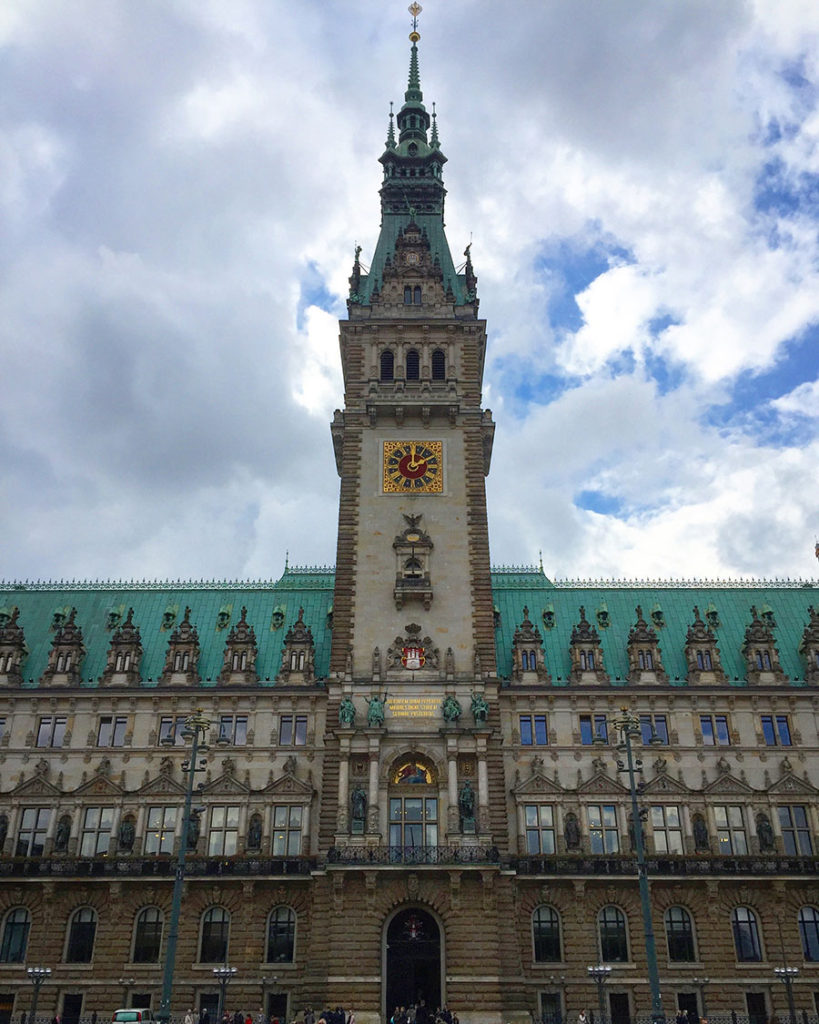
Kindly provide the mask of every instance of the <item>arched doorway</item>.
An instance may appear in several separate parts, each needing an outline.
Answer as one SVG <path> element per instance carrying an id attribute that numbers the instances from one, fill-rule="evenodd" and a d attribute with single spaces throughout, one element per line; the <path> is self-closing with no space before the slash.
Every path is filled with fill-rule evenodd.
<path id="1" fill-rule="evenodd" d="M 411 907 L 399 911 L 388 924 L 386 939 L 386 1007 L 385 1020 L 389 1021 L 396 1006 L 407 1006 L 425 1001 L 427 1007 L 433 1012 L 441 1005 L 441 939 L 439 927 L 433 916 L 421 908 Z"/>

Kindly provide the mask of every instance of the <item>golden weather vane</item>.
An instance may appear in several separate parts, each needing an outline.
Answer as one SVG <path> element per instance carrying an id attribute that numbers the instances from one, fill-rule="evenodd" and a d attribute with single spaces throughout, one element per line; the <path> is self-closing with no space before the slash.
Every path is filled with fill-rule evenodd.
<path id="1" fill-rule="evenodd" d="M 414 43 L 420 39 L 420 35 L 417 31 L 417 19 L 422 10 L 421 4 L 414 2 L 407 8 L 413 19 L 412 26 L 413 30 L 409 36 L 410 40 Z"/>

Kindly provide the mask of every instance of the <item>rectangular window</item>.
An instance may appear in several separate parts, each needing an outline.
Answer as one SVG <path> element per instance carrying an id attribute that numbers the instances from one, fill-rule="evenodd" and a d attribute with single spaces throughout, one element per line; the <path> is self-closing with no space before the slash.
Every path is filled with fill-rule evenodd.
<path id="1" fill-rule="evenodd" d="M 763 735 L 766 745 L 771 746 L 779 745 L 784 746 L 792 746 L 789 719 L 787 715 L 761 715 L 761 722 Z"/>
<path id="2" fill-rule="evenodd" d="M 725 855 L 744 855 L 748 853 L 747 840 L 742 809 L 740 805 L 718 805 L 713 808 L 717 827 L 718 853 Z"/>
<path id="3" fill-rule="evenodd" d="M 525 805 L 526 845 L 528 854 L 555 854 L 554 811 L 552 806 L 544 805 Z"/>
<path id="4" fill-rule="evenodd" d="M 589 827 L 590 849 L 592 853 L 619 853 L 619 833 L 617 825 L 616 809 L 615 805 L 590 805 L 587 809 L 587 818 Z"/>
<path id="5" fill-rule="evenodd" d="M 521 745 L 548 745 L 548 740 L 546 719 L 546 715 L 522 715 L 519 720 L 520 724 Z"/>
<path id="6" fill-rule="evenodd" d="M 297 715 L 282 715 L 280 718 L 279 745 L 305 745 L 307 737 L 307 716 Z"/>
<path id="7" fill-rule="evenodd" d="M 46 835 L 50 820 L 51 809 L 43 808 L 24 808 L 18 834 L 15 854 L 19 857 L 31 857 L 42 856 Z"/>
<path id="8" fill-rule="evenodd" d="M 597 714 L 593 715 L 580 715 L 580 725 L 581 743 L 584 745 L 591 745 L 595 739 L 600 739 L 605 742 L 608 742 L 607 721 L 605 714 Z"/>
<path id="9" fill-rule="evenodd" d="M 778 808 L 779 823 L 783 839 L 784 852 L 788 855 L 812 855 L 812 845 L 808 822 L 806 807 L 799 805 L 783 806 Z"/>
<path id="10" fill-rule="evenodd" d="M 233 856 L 237 852 L 239 828 L 239 806 L 214 806 L 211 811 L 211 823 L 208 846 L 208 856 Z"/>
<path id="11" fill-rule="evenodd" d="M 127 716 L 100 716 L 97 740 L 97 747 L 123 747 L 127 726 Z"/>
<path id="12" fill-rule="evenodd" d="M 37 743 L 37 747 L 60 747 L 63 745 L 67 722 L 67 718 L 62 716 L 47 716 L 40 719 L 38 728 Z"/>
<path id="13" fill-rule="evenodd" d="M 6 731 L 6 717 L 0 717 L 0 738 L 2 738 Z"/>
<path id="14" fill-rule="evenodd" d="M 668 746 L 669 738 L 667 724 L 667 720 L 665 715 L 656 715 L 646 714 L 640 716 L 640 725 L 642 740 L 643 744 L 647 744 L 653 740 L 656 745 L 657 742 Z"/>
<path id="15" fill-rule="evenodd" d="M 247 741 L 247 727 L 248 719 L 246 715 L 221 715 L 219 719 L 219 739 L 226 740 L 234 745 L 246 745 Z"/>
<path id="16" fill-rule="evenodd" d="M 301 852 L 301 843 L 303 807 L 295 805 L 281 805 L 273 807 L 273 856 L 298 856 Z"/>
<path id="17" fill-rule="evenodd" d="M 147 829 L 145 840 L 145 854 L 171 854 L 173 850 L 177 813 L 177 807 L 149 807 Z"/>
<path id="18" fill-rule="evenodd" d="M 659 854 L 670 854 L 679 855 L 683 854 L 682 832 L 679 808 L 675 806 L 656 805 L 651 807 L 651 819 L 654 836 L 655 852 Z"/>
<path id="19" fill-rule="evenodd" d="M 80 856 L 89 857 L 107 854 L 108 850 L 113 822 L 113 809 L 105 807 L 87 807 L 84 812 L 82 829 L 80 841 Z"/>
<path id="20" fill-rule="evenodd" d="M 186 716 L 182 715 L 175 716 L 162 716 L 160 719 L 159 742 L 162 743 L 173 737 L 175 745 L 184 746 L 186 741 L 182 734 L 186 727 Z"/>
<path id="21" fill-rule="evenodd" d="M 731 742 L 727 719 L 727 715 L 700 715 L 700 725 L 703 738 L 704 745 L 730 745 Z"/>

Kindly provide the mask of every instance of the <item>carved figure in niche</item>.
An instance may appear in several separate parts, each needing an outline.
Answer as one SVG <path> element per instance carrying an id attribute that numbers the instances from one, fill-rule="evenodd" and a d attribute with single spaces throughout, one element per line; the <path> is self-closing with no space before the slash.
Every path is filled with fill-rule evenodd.
<path id="1" fill-rule="evenodd" d="M 352 675 L 353 669 L 353 658 L 352 647 L 348 646 L 345 657 L 345 672 L 348 677 Z"/>
<path id="2" fill-rule="evenodd" d="M 473 660 L 473 672 L 476 678 L 480 679 L 482 676 L 482 669 L 480 655 L 477 648 L 474 653 Z"/>
<path id="3" fill-rule="evenodd" d="M 379 676 L 381 672 L 381 654 L 380 649 L 377 645 L 373 650 L 372 661 L 372 672 L 373 676 Z"/>
<path id="4" fill-rule="evenodd" d="M 135 839 L 135 827 L 132 818 L 126 818 L 120 823 L 118 842 L 119 849 L 131 851 L 133 847 Z"/>
<path id="5" fill-rule="evenodd" d="M 757 830 L 760 846 L 760 852 L 772 852 L 775 848 L 775 843 L 773 830 L 769 819 L 766 814 L 761 813 L 756 817 Z"/>
<path id="6" fill-rule="evenodd" d="M 340 703 L 338 715 L 340 725 L 352 726 L 354 723 L 356 712 L 355 706 L 349 697 L 344 697 Z"/>
<path id="7" fill-rule="evenodd" d="M 447 675 L 453 675 L 455 671 L 455 662 L 453 649 L 449 646 L 445 653 L 445 671 Z"/>
<path id="8" fill-rule="evenodd" d="M 476 692 L 472 692 L 471 697 L 471 711 L 476 724 L 481 724 L 487 721 L 489 710 L 488 704 L 482 695 Z"/>
<path id="9" fill-rule="evenodd" d="M 54 847 L 55 851 L 62 852 L 67 851 L 71 828 L 71 820 L 69 816 L 65 816 L 59 820 L 55 835 L 55 843 Z"/>
<path id="10" fill-rule="evenodd" d="M 634 820 L 634 816 L 630 813 L 628 816 L 628 835 L 631 853 L 636 851 L 636 833 Z"/>
<path id="11" fill-rule="evenodd" d="M 187 850 L 195 850 L 199 839 L 201 828 L 201 823 L 200 814 L 193 812 L 190 817 L 187 835 Z"/>
<path id="12" fill-rule="evenodd" d="M 462 708 L 458 700 L 453 695 L 448 695 L 442 703 L 442 712 L 444 719 L 448 722 L 457 722 L 462 713 Z"/>
<path id="13" fill-rule="evenodd" d="M 577 818 L 575 814 L 571 812 L 565 816 L 564 829 L 564 839 L 568 850 L 576 850 L 580 848 L 580 830 Z"/>
<path id="14" fill-rule="evenodd" d="M 360 785 L 356 785 L 350 794 L 351 818 L 355 821 L 366 821 L 366 795 L 364 790 Z"/>
<path id="15" fill-rule="evenodd" d="M 8 817 L 4 814 L 0 814 L 0 852 L 1 852 L 7 836 L 8 830 Z"/>
<path id="16" fill-rule="evenodd" d="M 459 810 L 462 821 L 470 821 L 474 819 L 475 805 L 475 794 L 468 779 L 463 784 L 460 790 L 458 801 Z"/>
<path id="17" fill-rule="evenodd" d="M 367 722 L 368 726 L 380 726 L 384 724 L 385 710 L 387 695 L 385 692 L 383 698 L 376 695 L 367 699 L 368 708 L 367 717 Z"/>
<path id="18" fill-rule="evenodd" d="M 705 820 L 702 815 L 697 814 L 693 816 L 692 823 L 692 827 L 695 845 L 696 852 L 709 851 L 710 847 L 708 832 Z"/>
<path id="19" fill-rule="evenodd" d="M 247 849 L 252 850 L 257 850 L 261 848 L 262 830 L 262 821 L 260 815 L 253 815 L 250 822 L 247 841 Z"/>
<path id="20" fill-rule="evenodd" d="M 297 761 L 295 755 L 289 755 L 284 762 L 284 773 L 286 774 L 295 776 L 297 767 Z"/>

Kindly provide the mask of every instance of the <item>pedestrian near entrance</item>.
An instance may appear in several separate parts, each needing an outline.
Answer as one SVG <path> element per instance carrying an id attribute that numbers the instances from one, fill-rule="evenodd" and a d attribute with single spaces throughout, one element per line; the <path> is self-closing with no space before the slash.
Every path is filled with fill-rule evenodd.
<path id="1" fill-rule="evenodd" d="M 184 1024 L 194 1024 L 194 1016 L 192 1008 L 189 1008 L 186 1012 L 184 1018 Z"/>
<path id="2" fill-rule="evenodd" d="M 587 1024 L 587 1018 L 585 1010 L 581 1010 L 578 1017 L 578 1024 Z"/>

